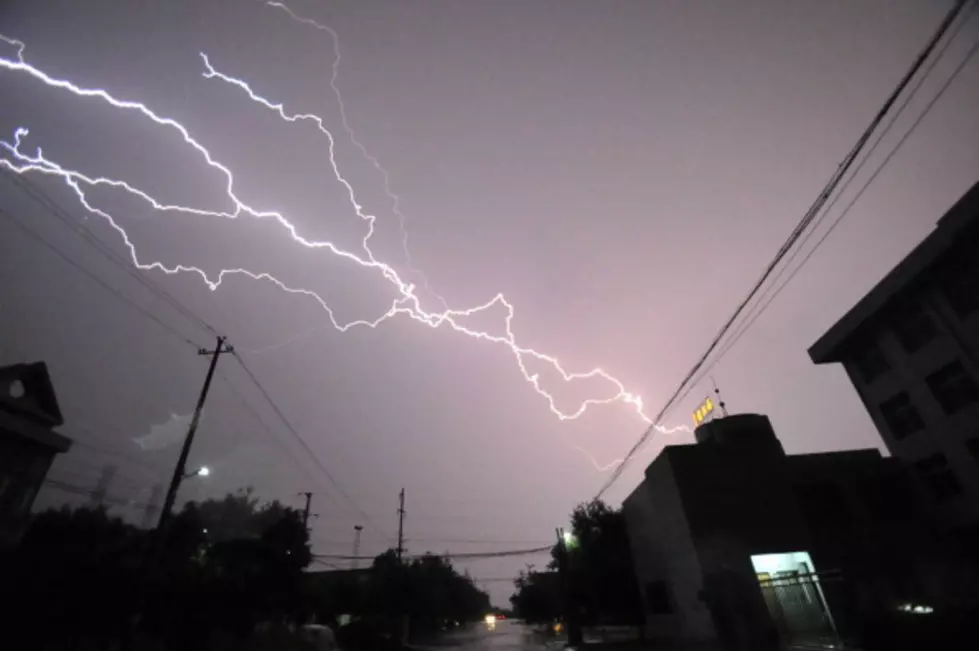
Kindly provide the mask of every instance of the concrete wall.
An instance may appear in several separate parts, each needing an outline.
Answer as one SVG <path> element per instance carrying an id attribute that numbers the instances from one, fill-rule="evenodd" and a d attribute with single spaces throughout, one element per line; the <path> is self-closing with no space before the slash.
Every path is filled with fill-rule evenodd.
<path id="1" fill-rule="evenodd" d="M 713 641 L 716 636 L 710 612 L 699 594 L 703 585 L 703 575 L 675 481 L 668 455 L 662 454 L 646 469 L 646 478 L 623 503 L 637 576 L 646 609 L 647 635 L 652 638 L 692 641 Z M 664 581 L 672 614 L 651 614 L 646 599 L 646 585 L 656 581 Z"/>
<path id="2" fill-rule="evenodd" d="M 941 292 L 929 287 L 924 289 L 918 298 L 936 323 L 940 335 L 913 353 L 907 354 L 890 329 L 882 325 L 872 331 L 872 338 L 890 365 L 890 369 L 868 383 L 856 372 L 850 359 L 844 362 L 844 366 L 881 436 L 892 455 L 910 463 L 940 452 L 946 456 L 950 466 L 964 489 L 963 495 L 931 505 L 940 520 L 954 527 L 979 522 L 979 461 L 966 449 L 966 442 L 979 436 L 975 423 L 979 421 L 979 402 L 952 415 L 945 413 L 926 383 L 925 377 L 950 362 L 959 360 L 978 384 L 979 377 L 979 312 L 962 319 L 950 307 Z M 900 440 L 895 439 L 881 414 L 880 404 L 902 391 L 906 391 L 925 424 L 924 428 Z"/>
<path id="3" fill-rule="evenodd" d="M 810 541 L 806 524 L 799 513 L 783 454 L 770 448 L 732 445 L 718 446 L 698 445 L 667 448 L 692 536 L 696 543 L 704 572 L 728 566 L 750 571 L 749 557 L 755 554 L 772 553 L 808 549 Z"/>

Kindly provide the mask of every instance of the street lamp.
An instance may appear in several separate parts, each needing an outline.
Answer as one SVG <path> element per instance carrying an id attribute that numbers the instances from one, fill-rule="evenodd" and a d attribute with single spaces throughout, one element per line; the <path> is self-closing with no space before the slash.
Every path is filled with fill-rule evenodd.
<path id="1" fill-rule="evenodd" d="M 187 479 L 196 476 L 207 477 L 210 473 L 210 468 L 206 466 L 202 466 L 194 471 L 183 475 L 183 479 Z"/>
<path id="2" fill-rule="evenodd" d="M 576 539 L 572 532 L 567 531 L 562 532 L 563 541 L 566 547 L 571 548 L 575 546 L 576 542 Z"/>

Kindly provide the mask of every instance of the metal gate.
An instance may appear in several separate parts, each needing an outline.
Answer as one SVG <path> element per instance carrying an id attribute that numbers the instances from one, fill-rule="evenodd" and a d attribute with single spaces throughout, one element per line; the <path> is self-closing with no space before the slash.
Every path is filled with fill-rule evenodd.
<path id="1" fill-rule="evenodd" d="M 758 578 L 767 607 L 783 643 L 795 646 L 836 646 L 841 643 L 824 590 L 824 583 L 835 583 L 841 580 L 838 574 L 822 573 L 781 572 L 776 575 L 759 574 Z"/>

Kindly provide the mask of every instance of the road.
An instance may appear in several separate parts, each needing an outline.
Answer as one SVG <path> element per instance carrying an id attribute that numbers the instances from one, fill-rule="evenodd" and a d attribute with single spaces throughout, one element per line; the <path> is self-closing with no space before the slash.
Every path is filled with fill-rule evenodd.
<path id="1" fill-rule="evenodd" d="M 517 622 L 500 621 L 490 625 L 483 623 L 470 625 L 456 631 L 444 634 L 435 644 L 418 647 L 422 651 L 558 651 L 563 648 L 564 639 L 546 638 L 530 627 Z"/>

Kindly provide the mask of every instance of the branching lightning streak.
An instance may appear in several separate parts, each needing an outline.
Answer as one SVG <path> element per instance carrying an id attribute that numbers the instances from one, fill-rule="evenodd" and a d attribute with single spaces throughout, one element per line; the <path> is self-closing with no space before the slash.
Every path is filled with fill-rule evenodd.
<path id="1" fill-rule="evenodd" d="M 25 43 L 0 35 L 0 39 L 17 49 L 17 59 L 0 58 L 0 69 L 25 74 L 47 86 L 66 91 L 78 97 L 99 100 L 117 109 L 135 112 L 160 127 L 177 132 L 185 144 L 198 153 L 208 165 L 224 177 L 226 195 L 234 207 L 230 211 L 169 204 L 158 201 L 146 192 L 122 180 L 88 176 L 79 170 L 67 169 L 45 156 L 39 147 L 33 155 L 22 152 L 23 140 L 29 134 L 26 128 L 17 128 L 12 142 L 0 140 L 0 147 L 9 157 L 0 158 L 0 166 L 16 174 L 37 173 L 58 177 L 71 188 L 86 211 L 103 219 L 120 235 L 134 265 L 141 270 L 158 270 L 170 275 L 185 272 L 198 274 L 212 291 L 217 290 L 226 276 L 239 275 L 273 283 L 283 291 L 312 298 L 325 310 L 334 328 L 342 333 L 358 325 L 372 328 L 397 315 L 404 315 L 435 330 L 444 326 L 469 337 L 506 347 L 513 355 L 523 377 L 546 401 L 551 412 L 561 421 L 576 419 L 585 413 L 590 406 L 623 403 L 631 407 L 644 422 L 653 424 L 644 411 L 641 397 L 626 390 L 622 382 L 599 367 L 583 372 L 569 372 L 556 357 L 518 344 L 512 329 L 514 309 L 501 293 L 483 304 L 467 309 L 445 309 L 436 313 L 423 309 L 414 285 L 403 280 L 393 267 L 374 258 L 368 243 L 374 232 L 375 216 L 364 213 L 351 185 L 342 175 L 333 155 L 334 139 L 319 117 L 311 114 L 288 114 L 282 106 L 256 94 L 246 82 L 217 71 L 204 53 L 205 77 L 219 79 L 244 91 L 254 101 L 276 112 L 287 122 L 310 121 L 329 139 L 332 170 L 337 181 L 344 186 L 357 215 L 369 225 L 362 243 L 364 255 L 347 251 L 326 240 L 311 240 L 302 236 L 295 225 L 282 214 L 272 210 L 260 210 L 244 202 L 236 193 L 233 173 L 181 124 L 173 119 L 161 116 L 141 102 L 119 99 L 102 88 L 83 88 L 67 80 L 53 77 L 30 64 L 24 59 Z M 236 219 L 244 215 L 272 220 L 284 229 L 295 243 L 310 249 L 323 249 L 361 267 L 379 272 L 396 290 L 399 297 L 393 300 L 389 309 L 375 319 L 358 319 L 341 324 L 325 300 L 313 290 L 290 286 L 269 273 L 237 268 L 223 269 L 213 279 L 201 268 L 181 264 L 169 266 L 160 261 L 142 262 L 125 229 L 113 216 L 90 201 L 85 188 L 107 186 L 126 192 L 162 212 L 177 212 L 211 218 Z M 614 392 L 610 397 L 584 399 L 573 412 L 558 408 L 555 397 L 542 386 L 539 373 L 532 372 L 526 365 L 532 360 L 547 366 L 559 375 L 565 383 L 599 378 L 611 385 Z M 498 306 L 505 308 L 505 335 L 497 335 L 467 327 L 462 320 Z M 669 428 L 656 424 L 656 430 L 666 434 L 690 429 L 684 426 Z M 601 469 L 592 457 L 593 465 Z"/>
<path id="2" fill-rule="evenodd" d="M 357 137 L 348 120 L 345 103 L 337 84 L 341 59 L 339 36 L 336 31 L 329 26 L 298 14 L 284 3 L 271 0 L 261 0 L 267 6 L 284 11 L 292 20 L 329 34 L 333 51 L 333 55 L 329 85 L 336 99 L 341 123 L 351 142 L 381 175 L 383 183 L 383 191 L 391 202 L 391 211 L 398 219 L 402 238 L 401 242 L 407 268 L 414 275 L 422 279 L 422 286 L 440 301 L 444 309 L 449 309 L 445 299 L 430 288 L 428 278 L 422 271 L 415 267 L 408 244 L 408 232 L 406 226 L 406 218 L 400 208 L 400 197 L 391 190 L 390 174 L 377 158 L 370 153 L 366 147 Z"/>

